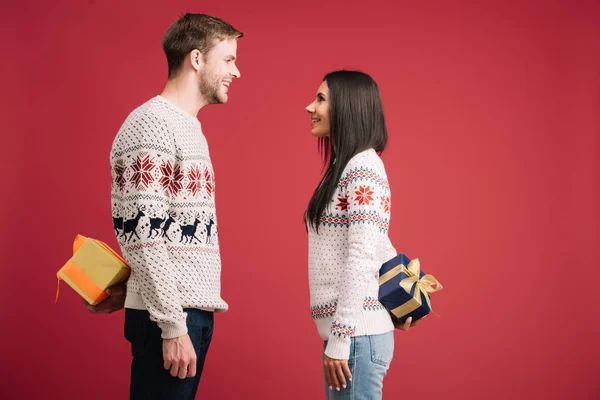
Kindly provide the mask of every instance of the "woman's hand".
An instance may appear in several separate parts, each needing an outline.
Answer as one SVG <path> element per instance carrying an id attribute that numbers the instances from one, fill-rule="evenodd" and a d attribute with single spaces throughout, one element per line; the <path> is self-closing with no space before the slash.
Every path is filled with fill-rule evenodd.
<path id="1" fill-rule="evenodd" d="M 407 331 L 411 328 L 417 325 L 420 320 L 416 321 L 412 324 L 412 317 L 407 318 L 405 322 L 403 323 L 392 314 L 390 313 L 392 317 L 392 321 L 396 329 Z"/>
<path id="2" fill-rule="evenodd" d="M 349 369 L 348 364 L 348 360 L 341 360 L 333 359 L 324 354 L 324 372 L 325 378 L 328 384 L 330 389 L 336 388 L 337 391 L 340 391 L 340 384 L 344 389 L 347 387 L 346 376 L 351 383 L 352 379 L 352 375 Z"/>

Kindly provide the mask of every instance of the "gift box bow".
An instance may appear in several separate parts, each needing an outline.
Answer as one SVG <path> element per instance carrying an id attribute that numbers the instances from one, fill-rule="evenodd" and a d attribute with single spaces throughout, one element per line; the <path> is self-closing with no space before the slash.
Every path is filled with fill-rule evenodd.
<path id="1" fill-rule="evenodd" d="M 380 285 L 384 283 L 401 273 L 404 273 L 407 277 L 401 280 L 399 285 L 408 293 L 410 294 L 414 286 L 414 291 L 413 298 L 417 301 L 419 305 L 422 305 L 421 294 L 423 294 L 430 310 L 431 306 L 429 294 L 441 290 L 443 287 L 439 281 L 432 275 L 426 274 L 421 277 L 420 264 L 419 259 L 417 258 L 410 261 L 407 266 L 400 264 L 390 270 L 380 277 Z"/>

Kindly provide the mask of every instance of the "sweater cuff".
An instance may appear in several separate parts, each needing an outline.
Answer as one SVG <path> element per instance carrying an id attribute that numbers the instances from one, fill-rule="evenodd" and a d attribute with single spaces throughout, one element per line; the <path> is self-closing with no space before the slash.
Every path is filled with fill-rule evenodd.
<path id="1" fill-rule="evenodd" d="M 348 360 L 350 354 L 351 336 L 341 336 L 332 332 L 329 337 L 325 351 L 325 355 L 333 359 L 342 360 Z"/>
<path id="2" fill-rule="evenodd" d="M 181 321 L 177 321 L 173 323 L 158 323 L 159 326 L 162 332 L 161 335 L 162 339 L 171 339 L 179 337 L 186 335 L 188 331 L 185 319 Z"/>

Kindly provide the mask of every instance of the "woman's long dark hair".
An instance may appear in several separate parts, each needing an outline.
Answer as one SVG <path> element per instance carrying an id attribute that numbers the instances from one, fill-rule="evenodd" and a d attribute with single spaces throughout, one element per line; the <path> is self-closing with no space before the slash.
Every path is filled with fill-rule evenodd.
<path id="1" fill-rule="evenodd" d="M 382 102 L 377 84 L 370 76 L 362 72 L 342 70 L 328 73 L 324 78 L 329 88 L 330 118 L 330 137 L 319 138 L 319 151 L 327 168 L 308 205 L 305 215 L 305 223 L 318 232 L 321 216 L 331 202 L 336 187 L 344 169 L 351 158 L 362 151 L 372 148 L 379 154 L 384 150 L 387 140 L 387 132 Z"/>

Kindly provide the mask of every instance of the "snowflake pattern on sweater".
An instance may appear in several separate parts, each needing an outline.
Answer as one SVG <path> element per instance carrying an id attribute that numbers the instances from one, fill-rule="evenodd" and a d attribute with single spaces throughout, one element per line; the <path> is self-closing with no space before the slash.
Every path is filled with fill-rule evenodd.
<path id="1" fill-rule="evenodd" d="M 221 266 L 215 205 L 215 180 L 207 143 L 198 120 L 161 96 L 157 96 L 134 110 L 123 123 L 113 143 L 110 160 L 112 180 L 112 208 L 114 229 L 123 255 L 132 268 L 127 290 L 126 307 L 148 310 L 151 318 L 161 327 L 163 338 L 179 337 L 187 333 L 185 308 L 197 308 L 224 312 L 229 307 L 220 297 L 220 282 Z"/>
<path id="2" fill-rule="evenodd" d="M 385 333 L 394 329 L 390 316 L 378 300 L 378 273 L 382 264 L 397 254 L 388 237 L 391 207 L 391 194 L 383 162 L 372 148 L 354 156 L 344 169 L 329 206 L 321 216 L 319 232 L 309 229 L 309 273 L 311 308 L 311 315 L 322 339 L 328 341 L 324 354 L 335 359 L 348 359 L 351 337 Z"/>

